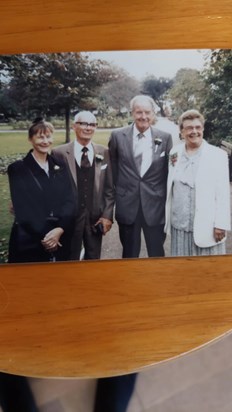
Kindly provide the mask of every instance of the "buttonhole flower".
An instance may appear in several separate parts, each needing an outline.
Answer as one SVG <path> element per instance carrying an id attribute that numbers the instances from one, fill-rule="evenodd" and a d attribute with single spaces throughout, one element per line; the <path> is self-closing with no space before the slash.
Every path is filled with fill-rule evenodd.
<path id="1" fill-rule="evenodd" d="M 171 165 L 174 167 L 178 157 L 178 153 L 176 152 L 172 154 L 169 156 L 169 157 Z"/>
<path id="2" fill-rule="evenodd" d="M 97 162 L 102 162 L 104 158 L 103 155 L 99 154 L 96 154 L 95 158 Z"/>

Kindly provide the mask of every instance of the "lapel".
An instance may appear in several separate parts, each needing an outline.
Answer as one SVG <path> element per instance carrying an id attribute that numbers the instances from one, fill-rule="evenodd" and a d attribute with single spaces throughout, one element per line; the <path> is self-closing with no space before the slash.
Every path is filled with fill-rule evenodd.
<path id="1" fill-rule="evenodd" d="M 212 166 L 212 162 L 213 160 L 209 153 L 210 151 L 210 146 L 208 142 L 207 144 L 207 141 L 203 139 L 202 146 L 202 150 L 197 171 L 195 184 L 196 183 L 196 188 L 204 187 L 205 182 L 207 181 L 207 177 L 209 176 L 209 170 L 211 170 L 210 166 Z"/>
<path id="2" fill-rule="evenodd" d="M 162 132 L 159 132 L 161 131 L 153 127 L 151 127 L 152 145 L 152 163 L 155 159 L 155 157 L 160 156 L 163 151 L 164 151 L 162 135 Z M 161 140 L 161 142 L 160 144 L 156 146 L 155 143 L 155 139 L 157 138 Z"/>
<path id="3" fill-rule="evenodd" d="M 77 179 L 76 164 L 74 150 L 74 141 L 67 145 L 67 146 L 65 149 L 65 154 L 70 171 L 76 186 L 77 186 Z"/>
<path id="4" fill-rule="evenodd" d="M 163 145 L 161 141 L 160 145 L 157 148 L 156 152 L 155 149 L 156 149 L 155 142 L 155 138 L 160 138 L 162 141 L 162 134 L 159 130 L 154 128 L 155 127 L 151 127 L 152 148 L 152 156 L 151 163 L 144 175 L 143 178 L 148 173 L 152 165 L 157 159 L 157 157 L 161 154 L 163 150 Z"/>
<path id="5" fill-rule="evenodd" d="M 94 155 L 94 156 L 93 160 L 95 169 L 94 174 L 94 192 L 97 193 L 99 192 L 100 186 L 100 180 L 101 168 L 102 162 L 98 161 L 96 161 L 96 154 L 101 154 L 99 150 L 98 151 L 98 146 L 93 143 L 92 144 Z"/>
<path id="6" fill-rule="evenodd" d="M 151 165 L 154 162 L 155 158 L 157 152 L 160 152 L 160 148 L 162 147 L 162 143 L 157 147 L 157 151 L 155 153 L 155 143 L 154 141 L 156 137 L 159 137 L 160 139 L 159 132 L 160 131 L 157 131 L 153 128 L 151 127 L 152 144 L 152 160 Z"/>
<path id="7" fill-rule="evenodd" d="M 124 132 L 123 130 L 123 150 L 125 154 L 126 159 L 129 159 L 130 163 L 131 161 L 131 166 L 136 173 L 138 175 L 139 175 L 139 171 L 138 171 L 134 156 L 133 145 L 133 126 L 134 124 L 130 125 Z"/>
<path id="8" fill-rule="evenodd" d="M 24 164 L 28 167 L 33 174 L 33 175 L 38 176 L 42 175 L 41 174 L 42 169 L 41 168 L 35 160 L 32 154 L 32 150 L 30 150 L 30 151 L 23 160 Z"/>
<path id="9" fill-rule="evenodd" d="M 211 160 L 208 155 L 208 150 L 206 150 L 210 147 L 207 142 L 203 139 L 202 146 L 202 151 L 200 156 L 199 163 L 196 176 L 196 184 L 197 186 L 199 181 L 202 182 L 207 175 L 208 177 L 208 169 L 209 171 L 208 165 Z"/>
<path id="10" fill-rule="evenodd" d="M 178 165 L 180 161 L 183 151 L 185 147 L 185 142 L 184 142 L 174 147 L 176 148 L 172 149 L 170 156 L 169 165 L 169 177 L 168 184 L 170 190 L 172 186 L 172 185 Z M 173 166 L 171 160 L 172 155 L 175 155 L 177 152 L 177 159 Z"/>
<path id="11" fill-rule="evenodd" d="M 51 155 L 48 156 L 49 172 L 49 176 L 53 179 L 55 176 L 56 171 L 55 169 L 56 163 L 54 159 Z"/>
<path id="12" fill-rule="evenodd" d="M 33 187 L 40 195 L 42 194 L 44 189 L 43 188 L 44 184 L 46 185 L 48 178 L 46 174 L 37 163 L 31 154 L 32 150 L 26 155 L 26 156 L 23 160 L 24 164 L 26 165 L 28 174 Z"/>

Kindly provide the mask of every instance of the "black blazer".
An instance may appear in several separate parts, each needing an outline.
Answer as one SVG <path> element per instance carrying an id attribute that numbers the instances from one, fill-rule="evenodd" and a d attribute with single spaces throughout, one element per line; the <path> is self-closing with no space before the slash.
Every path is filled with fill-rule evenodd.
<path id="1" fill-rule="evenodd" d="M 63 260 L 69 244 L 72 225 L 75 215 L 75 207 L 70 182 L 65 165 L 57 162 L 52 156 L 48 156 L 49 170 L 49 178 L 45 172 L 37 163 L 30 151 L 24 159 L 13 163 L 8 168 L 8 173 L 11 195 L 15 216 L 15 221 L 12 230 L 9 248 L 9 261 L 35 261 L 44 261 L 49 260 L 49 254 L 45 252 L 41 244 L 41 241 L 47 232 L 55 227 L 62 227 L 64 231 L 61 240 L 63 246 L 61 255 Z M 60 254 L 58 253 L 58 261 Z"/>

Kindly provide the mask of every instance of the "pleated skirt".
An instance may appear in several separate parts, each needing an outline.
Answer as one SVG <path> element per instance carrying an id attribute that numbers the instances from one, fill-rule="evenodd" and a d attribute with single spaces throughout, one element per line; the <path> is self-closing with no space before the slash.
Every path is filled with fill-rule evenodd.
<path id="1" fill-rule="evenodd" d="M 171 256 L 192 256 L 215 255 L 222 255 L 226 254 L 226 249 L 225 242 L 216 245 L 211 247 L 202 248 L 197 246 L 194 242 L 193 236 L 193 232 L 184 232 L 186 231 L 176 229 L 172 227 L 171 230 Z"/>

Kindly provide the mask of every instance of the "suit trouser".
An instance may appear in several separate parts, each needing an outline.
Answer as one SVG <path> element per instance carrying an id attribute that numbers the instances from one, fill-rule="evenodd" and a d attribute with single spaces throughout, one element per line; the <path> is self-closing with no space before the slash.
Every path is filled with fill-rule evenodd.
<path id="1" fill-rule="evenodd" d="M 140 206 L 136 218 L 133 224 L 129 225 L 119 223 L 119 233 L 120 239 L 123 247 L 123 251 L 122 258 L 134 258 L 139 257 L 141 246 L 141 231 L 143 230 L 146 245 L 149 258 L 150 257 L 160 257 L 164 256 L 164 247 L 163 247 L 166 236 L 164 232 L 164 224 L 149 226 L 146 222 L 142 210 L 141 205 Z"/>
<path id="2" fill-rule="evenodd" d="M 74 231 L 72 236 L 71 247 L 71 251 L 70 260 L 79 260 L 83 244 L 85 250 L 84 260 L 96 259 L 100 259 L 102 239 L 102 235 L 98 233 L 94 233 L 92 229 L 93 224 L 90 220 L 90 215 L 88 210 L 84 209 L 76 218 Z"/>
<path id="3" fill-rule="evenodd" d="M 0 405 L 4 412 L 38 412 L 29 384 L 26 378 L 21 376 L 11 375 L 3 373 L 0 373 Z"/>
<path id="4" fill-rule="evenodd" d="M 104 378 L 98 380 L 97 387 L 96 395 L 95 399 L 94 412 L 126 412 L 127 407 L 134 389 L 136 378 L 136 374 L 130 374 L 116 377 Z"/>

